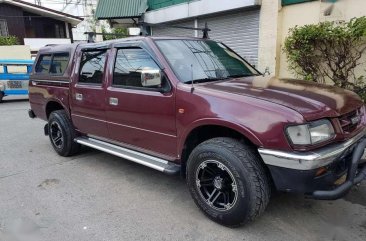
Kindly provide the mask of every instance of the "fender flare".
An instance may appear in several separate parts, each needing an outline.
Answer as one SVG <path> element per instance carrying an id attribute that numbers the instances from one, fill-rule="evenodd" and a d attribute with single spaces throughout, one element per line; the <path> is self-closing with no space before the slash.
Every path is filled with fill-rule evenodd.
<path id="1" fill-rule="evenodd" d="M 47 116 L 47 107 L 50 102 L 54 102 L 57 103 L 65 110 L 68 117 L 71 118 L 69 108 L 64 105 L 59 99 L 55 98 L 49 98 L 51 99 L 47 99 L 46 104 L 44 106 L 44 111 L 46 118 Z"/>
<path id="2" fill-rule="evenodd" d="M 178 153 L 180 157 L 183 152 L 184 145 L 188 137 L 192 131 L 199 127 L 212 125 L 217 126 L 228 128 L 233 130 L 241 134 L 254 144 L 254 145 L 259 146 L 263 146 L 262 142 L 260 141 L 252 131 L 241 125 L 237 123 L 232 122 L 225 120 L 213 118 L 207 118 L 203 119 L 200 119 L 195 121 L 190 124 L 184 129 L 178 142 Z"/>

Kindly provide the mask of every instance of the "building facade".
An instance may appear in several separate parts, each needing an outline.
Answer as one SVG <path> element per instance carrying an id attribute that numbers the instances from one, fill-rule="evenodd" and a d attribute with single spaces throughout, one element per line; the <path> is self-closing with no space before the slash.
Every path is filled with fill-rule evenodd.
<path id="1" fill-rule="evenodd" d="M 72 28 L 82 21 L 82 18 L 67 14 L 37 5 L 19 0 L 0 0 L 0 36 L 7 36 L 11 35 L 16 36 L 21 44 L 29 45 L 32 51 L 37 51 L 41 47 L 47 44 L 68 43 L 73 42 Z"/>
<path id="2" fill-rule="evenodd" d="M 241 0 L 227 1 L 223 4 L 222 0 L 181 1 L 177 1 L 181 3 L 176 5 L 176 1 L 163 1 L 155 0 L 150 2 L 149 9 L 145 14 L 144 19 L 147 23 L 155 24 L 158 26 L 152 26 L 151 31 L 152 35 L 164 36 L 165 35 L 198 37 L 203 34 L 196 30 L 185 30 L 178 28 L 174 28 L 169 26 L 180 26 L 202 28 L 207 24 L 211 30 L 209 34 L 210 38 L 223 42 L 236 51 L 254 65 L 258 65 L 258 55 L 260 8 L 259 1 L 253 0 Z M 163 25 L 158 25 L 164 23 L 169 23 L 165 26 Z"/>
<path id="3" fill-rule="evenodd" d="M 181 36 L 198 37 L 202 34 L 198 30 L 180 29 L 175 26 L 202 28 L 206 22 L 211 30 L 209 34 L 210 38 L 223 42 L 233 49 L 264 73 L 284 77 L 295 77 L 288 71 L 286 57 L 283 53 L 282 49 L 284 41 L 288 34 L 289 29 L 297 25 L 299 26 L 324 21 L 346 21 L 354 17 L 364 16 L 366 12 L 366 0 L 232 0 L 228 1 L 216 0 L 99 0 L 96 12 L 96 19 L 108 19 L 111 25 L 127 27 L 144 23 L 149 27 L 149 34 L 157 36 Z M 332 11 L 328 11 L 331 7 Z"/>
<path id="4" fill-rule="evenodd" d="M 283 45 L 290 29 L 296 26 L 303 26 L 309 24 L 315 24 L 326 21 L 347 22 L 354 18 L 359 17 L 366 16 L 366 0 L 283 0 L 283 5 L 279 10 L 278 20 L 280 27 L 277 32 L 277 44 L 278 52 L 276 60 L 276 69 L 277 67 L 276 75 L 286 78 L 292 78 L 296 76 L 288 70 L 288 65 L 286 55 L 282 52 Z M 361 76 L 361 75 L 366 76 L 366 65 L 360 65 L 356 70 L 356 75 Z M 366 55 L 361 62 L 366 63 Z"/>

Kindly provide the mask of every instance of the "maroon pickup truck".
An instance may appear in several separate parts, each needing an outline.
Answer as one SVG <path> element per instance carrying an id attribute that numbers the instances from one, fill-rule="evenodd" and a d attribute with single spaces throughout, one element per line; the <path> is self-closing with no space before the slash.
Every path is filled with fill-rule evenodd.
<path id="1" fill-rule="evenodd" d="M 205 39 L 187 38 L 137 37 L 105 42 L 48 46 L 39 51 L 30 79 L 30 117 L 37 117 L 47 121 L 44 130 L 56 152 L 62 156 L 69 156 L 77 153 L 82 144 L 149 167 L 168 174 L 180 174 L 185 177 L 191 194 L 198 207 L 211 219 L 226 226 L 236 226 L 255 219 L 264 211 L 269 201 L 271 190 L 301 193 L 310 198 L 328 200 L 340 198 L 366 177 L 366 164 L 362 157 L 366 144 L 366 114 L 365 105 L 357 95 L 352 92 L 331 86 L 316 84 L 305 81 L 265 77 L 246 61 L 223 43 Z"/>

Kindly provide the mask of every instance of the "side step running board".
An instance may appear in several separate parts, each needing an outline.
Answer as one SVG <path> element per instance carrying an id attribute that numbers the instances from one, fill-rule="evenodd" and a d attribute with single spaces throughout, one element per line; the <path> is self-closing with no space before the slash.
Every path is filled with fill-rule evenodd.
<path id="1" fill-rule="evenodd" d="M 176 174 L 180 172 L 180 165 L 175 164 L 163 159 L 128 149 L 106 142 L 92 138 L 86 137 L 79 137 L 74 139 L 75 142 L 107 153 L 126 159 L 137 163 L 151 168 L 165 173 L 171 175 Z"/>

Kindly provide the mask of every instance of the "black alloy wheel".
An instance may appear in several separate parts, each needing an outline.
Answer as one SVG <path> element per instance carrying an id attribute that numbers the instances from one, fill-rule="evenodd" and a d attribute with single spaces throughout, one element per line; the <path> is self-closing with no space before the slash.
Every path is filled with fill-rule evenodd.
<path id="1" fill-rule="evenodd" d="M 226 211 L 232 208 L 235 204 L 237 200 L 238 193 L 237 184 L 233 175 L 229 169 L 223 164 L 216 160 L 206 160 L 200 164 L 196 172 L 196 184 L 201 196 L 206 202 L 210 206 L 215 209 L 221 211 Z"/>

